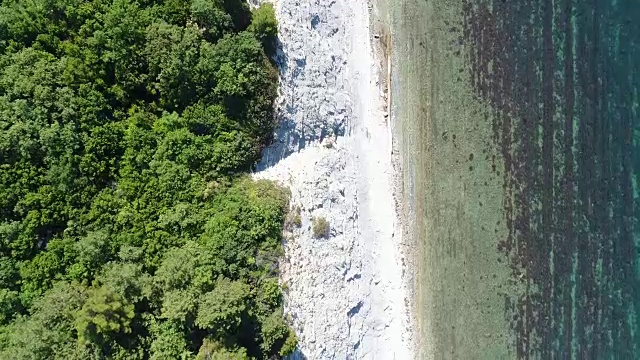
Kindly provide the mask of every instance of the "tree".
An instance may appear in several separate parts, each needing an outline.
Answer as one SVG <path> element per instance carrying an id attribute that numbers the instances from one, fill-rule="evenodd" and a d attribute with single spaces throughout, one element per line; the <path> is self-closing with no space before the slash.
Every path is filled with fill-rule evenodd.
<path id="1" fill-rule="evenodd" d="M 130 103 L 133 99 L 132 93 L 143 91 L 147 76 L 145 72 L 144 51 L 144 45 L 147 27 L 151 24 L 152 19 L 147 9 L 141 9 L 134 1 L 126 0 L 115 0 L 104 15 L 104 24 L 92 32 L 93 36 L 87 40 L 107 70 L 104 75 L 105 85 L 110 85 L 109 91 L 115 98 L 124 103 Z"/>
<path id="2" fill-rule="evenodd" d="M 131 332 L 131 321 L 134 317 L 134 307 L 117 293 L 107 287 L 103 286 L 102 287 L 91 289 L 87 301 L 79 312 L 76 319 L 76 327 L 78 334 L 78 340 L 80 344 L 86 345 L 90 343 L 96 344 L 100 346 L 109 343 L 109 341 L 114 340 L 117 335 Z"/>
<path id="3" fill-rule="evenodd" d="M 234 281 L 224 278 L 219 278 L 216 282 L 214 290 L 206 293 L 201 297 L 196 320 L 196 325 L 201 329 L 210 331 L 218 337 L 222 337 L 226 334 L 232 335 L 240 325 L 243 313 L 248 307 L 247 301 L 250 291 L 249 286 L 239 281 Z"/>
<path id="4" fill-rule="evenodd" d="M 123 128 L 122 123 L 114 122 L 100 126 L 94 127 L 84 140 L 84 153 L 80 161 L 79 166 L 80 172 L 95 184 L 105 187 L 111 183 L 117 177 L 118 163 L 124 152 L 120 140 L 123 136 Z"/>
<path id="5" fill-rule="evenodd" d="M 204 31 L 206 39 L 211 42 L 217 41 L 222 35 L 231 31 L 233 27 L 232 18 L 223 8 L 224 4 L 222 1 L 198 0 L 193 0 L 191 3 L 191 16 L 199 27 Z"/>
<path id="6" fill-rule="evenodd" d="M 288 194 L 273 183 L 253 180 L 245 176 L 274 130 L 273 104 L 276 94 L 277 72 L 267 58 L 260 40 L 276 35 L 272 8 L 264 7 L 251 14 L 245 0 L 9 0 L 0 2 L 0 309 L 0 359 L 189 359 L 200 348 L 199 357 L 215 359 L 271 358 L 278 355 L 283 331 L 274 314 L 281 306 L 277 277 L 277 259 L 282 253 L 280 239 Z"/>
<path id="7" fill-rule="evenodd" d="M 253 182 L 247 179 L 242 179 L 228 189 L 224 196 L 217 197 L 212 205 L 212 216 L 205 226 L 202 242 L 212 250 L 217 257 L 223 258 L 228 265 L 227 276 L 236 276 L 238 267 L 246 267 L 250 264 L 255 264 L 256 249 L 258 248 L 266 252 L 277 252 L 280 246 L 280 237 L 289 194 L 268 181 Z"/>
<path id="8" fill-rule="evenodd" d="M 236 349 L 228 349 L 224 347 L 214 340 L 207 338 L 205 338 L 203 343 L 199 350 L 196 360 L 248 360 L 249 358 L 246 353 L 246 349 L 242 348 Z"/>
<path id="9" fill-rule="evenodd" d="M 19 292 L 5 288 L 0 288 L 0 324 L 5 324 L 11 320 L 15 315 L 20 308 Z"/>
<path id="10" fill-rule="evenodd" d="M 147 40 L 146 51 L 152 82 L 149 90 L 152 95 L 159 95 L 161 106 L 168 110 L 182 110 L 191 103 L 196 96 L 192 70 L 197 65 L 199 58 L 199 47 L 203 39 L 199 30 L 194 26 L 181 27 L 173 25 L 158 23 L 153 23 L 147 31 Z"/>
<path id="11" fill-rule="evenodd" d="M 31 308 L 31 313 L 29 317 L 22 316 L 2 330 L 2 347 L 0 351 L 0 359 L 81 359 L 76 356 L 78 350 L 76 344 L 74 320 L 77 311 L 81 308 L 87 297 L 85 289 L 81 286 L 62 283 L 57 283 L 53 288 L 45 293 L 43 297 L 36 300 Z"/>
<path id="12" fill-rule="evenodd" d="M 278 283 L 278 279 L 274 277 L 275 278 L 263 278 L 257 289 L 257 296 L 256 298 L 257 306 L 256 310 L 261 317 L 270 314 L 281 306 L 282 302 L 282 293 Z"/>
<path id="13" fill-rule="evenodd" d="M 248 29 L 256 35 L 259 40 L 273 39 L 277 33 L 277 26 L 278 24 L 275 15 L 273 4 L 269 3 L 263 3 L 257 9 L 253 11 L 251 24 Z"/>
<path id="14" fill-rule="evenodd" d="M 276 353 L 282 356 L 288 355 L 294 351 L 297 344 L 297 340 L 294 334 L 285 323 L 282 317 L 282 309 L 278 309 L 265 318 L 262 323 L 261 331 L 262 341 L 261 346 L 265 356 Z"/>
<path id="15" fill-rule="evenodd" d="M 165 21 L 171 24 L 181 26 L 185 25 L 189 17 L 189 0 L 163 0 L 159 9 L 159 11 Z"/>
<path id="16" fill-rule="evenodd" d="M 201 291 L 206 291 L 211 290 L 215 283 L 216 276 L 222 272 L 225 265 L 223 261 L 215 256 L 207 247 L 195 242 L 187 242 L 184 246 L 168 250 L 161 264 L 155 274 L 154 279 L 157 285 L 165 291 L 176 290 L 184 290 L 191 287 L 195 287 Z"/>
<path id="17" fill-rule="evenodd" d="M 186 350 L 187 346 L 187 342 L 181 329 L 173 323 L 167 322 L 160 323 L 156 322 L 153 322 L 150 327 L 152 341 L 150 347 L 150 359 L 155 360 L 190 358 L 190 352 Z"/>
<path id="18" fill-rule="evenodd" d="M 72 242 L 66 239 L 57 239 L 49 242 L 46 251 L 40 252 L 32 260 L 23 262 L 20 269 L 20 276 L 23 282 L 21 296 L 23 304 L 27 306 L 36 298 L 52 287 L 55 282 L 61 279 L 67 268 L 71 265 L 75 250 Z"/>
<path id="19" fill-rule="evenodd" d="M 215 77 L 217 81 L 217 85 L 214 90 L 218 96 L 225 97 L 242 97 L 249 96 L 255 92 L 255 87 L 259 86 L 263 82 L 264 70 L 263 64 L 265 60 L 264 53 L 260 44 L 251 33 L 244 32 L 237 35 L 228 35 L 216 43 L 213 54 L 214 62 L 217 67 Z"/>
<path id="20" fill-rule="evenodd" d="M 108 247 L 109 237 L 107 233 L 103 232 L 92 232 L 82 238 L 73 245 L 74 259 L 74 263 L 68 267 L 68 278 L 81 282 L 89 283 L 102 266 L 113 256 Z"/>
<path id="21" fill-rule="evenodd" d="M 185 326 L 193 322 L 197 306 L 197 294 L 195 294 L 193 290 L 172 290 L 164 293 L 162 304 L 160 317 L 180 325 L 181 326 Z"/>
<path id="22" fill-rule="evenodd" d="M 151 283 L 151 277 L 143 271 L 142 266 L 138 264 L 115 262 L 111 262 L 102 267 L 102 272 L 96 279 L 96 283 L 106 288 L 110 289 L 131 304 L 135 304 L 150 296 L 152 292 Z"/>

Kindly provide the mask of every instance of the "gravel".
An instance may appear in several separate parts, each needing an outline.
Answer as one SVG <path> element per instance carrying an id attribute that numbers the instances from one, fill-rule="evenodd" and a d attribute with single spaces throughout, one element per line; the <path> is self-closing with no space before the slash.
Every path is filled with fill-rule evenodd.
<path id="1" fill-rule="evenodd" d="M 279 24 L 279 49 L 276 59 L 280 72 L 279 96 L 276 105 L 278 125 L 273 145 L 263 151 L 263 158 L 256 166 L 254 177 L 276 180 L 292 190 L 291 208 L 300 210 L 301 225 L 285 231 L 285 255 L 280 265 L 281 281 L 286 284 L 285 309 L 299 338 L 299 348 L 293 359 L 410 359 L 414 357 L 409 293 L 406 285 L 401 223 L 396 213 L 394 162 L 391 155 L 392 141 L 387 120 L 384 95 L 378 84 L 382 83 L 380 55 L 373 51 L 369 20 L 370 12 L 367 0 L 275 0 L 274 4 Z M 330 231 L 323 237 L 313 236 L 312 219 L 321 217 L 327 220 Z"/>

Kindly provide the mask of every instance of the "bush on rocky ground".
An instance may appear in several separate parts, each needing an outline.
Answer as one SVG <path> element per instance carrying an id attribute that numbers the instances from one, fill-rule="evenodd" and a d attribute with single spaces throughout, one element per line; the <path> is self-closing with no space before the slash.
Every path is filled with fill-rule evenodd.
<path id="1" fill-rule="evenodd" d="M 328 221 L 323 217 L 315 217 L 312 221 L 312 230 L 314 237 L 318 238 L 325 237 L 328 235 L 330 229 L 330 225 Z"/>

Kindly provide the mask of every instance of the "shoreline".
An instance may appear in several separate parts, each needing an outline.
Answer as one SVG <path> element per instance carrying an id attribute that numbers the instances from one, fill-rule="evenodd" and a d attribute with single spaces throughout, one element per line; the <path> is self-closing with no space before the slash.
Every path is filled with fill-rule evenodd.
<path id="1" fill-rule="evenodd" d="M 402 199 L 412 237 L 414 260 L 414 291 L 417 347 L 422 358 L 433 358 L 441 354 L 449 354 L 454 358 L 510 358 L 515 355 L 510 350 L 513 339 L 509 330 L 511 317 L 505 316 L 505 310 L 510 306 L 505 295 L 514 293 L 510 267 L 498 245 L 500 240 L 507 238 L 507 221 L 502 210 L 505 203 L 502 159 L 493 146 L 494 127 L 488 120 L 491 108 L 476 98 L 465 73 L 468 65 L 465 47 L 459 47 L 462 27 L 447 25 L 463 23 L 461 3 L 442 1 L 430 3 L 417 0 L 391 5 L 393 41 L 393 112 L 397 117 L 395 140 L 402 153 L 404 184 Z"/>
<path id="2" fill-rule="evenodd" d="M 375 5 L 366 0 L 343 2 L 302 3 L 288 0 L 275 0 L 274 5 L 279 23 L 280 46 L 276 58 L 280 74 L 279 95 L 276 106 L 277 125 L 275 142 L 265 150 L 254 177 L 274 180 L 292 189 L 291 207 L 300 213 L 301 227 L 285 230 L 285 256 L 280 266 L 282 283 L 286 285 L 285 310 L 299 339 L 299 351 L 290 358 L 305 359 L 410 359 L 415 357 L 413 304 L 408 279 L 411 264 L 407 243 L 402 243 L 408 228 L 401 221 L 398 188 L 401 184 L 398 153 L 394 151 L 388 93 L 390 64 L 373 33 Z M 317 238 L 312 235 L 312 220 L 323 216 L 330 224 L 329 236 Z"/>
<path id="3" fill-rule="evenodd" d="M 378 66 L 378 76 L 381 81 L 380 86 L 384 96 L 389 141 L 391 145 L 390 158 L 392 169 L 392 180 L 395 215 L 397 220 L 396 231 L 402 235 L 397 244 L 402 262 L 402 284 L 404 292 L 405 306 L 405 325 L 407 329 L 408 344 L 411 349 L 412 359 L 424 358 L 426 349 L 423 344 L 430 344 L 433 340 L 425 338 L 419 327 L 421 314 L 418 301 L 420 281 L 419 254 L 419 246 L 416 242 L 418 238 L 412 223 L 417 221 L 414 206 L 413 191 L 404 192 L 413 186 L 413 172 L 406 172 L 404 154 L 407 150 L 406 145 L 402 143 L 402 124 L 399 119 L 399 112 L 393 98 L 394 86 L 398 86 L 398 78 L 394 81 L 393 76 L 399 76 L 397 65 L 394 60 L 398 60 L 393 38 L 393 12 L 389 4 L 376 0 L 369 0 L 371 4 L 370 25 L 376 36 L 371 39 Z"/>
<path id="4" fill-rule="evenodd" d="M 393 195 L 394 217 L 394 234 L 401 234 L 395 237 L 395 247 L 401 262 L 401 282 L 404 305 L 404 315 L 403 324 L 405 328 L 403 332 L 404 345 L 409 349 L 408 358 L 418 359 L 420 351 L 417 335 L 417 315 L 413 282 L 415 281 L 415 246 L 410 227 L 404 215 L 409 215 L 408 207 L 403 196 L 404 181 L 403 170 L 403 159 L 399 145 L 394 136 L 398 124 L 397 115 L 393 108 L 393 93 L 392 89 L 393 61 L 392 53 L 393 45 L 390 19 L 383 19 L 383 11 L 388 13 L 389 9 L 381 9 L 377 6 L 380 2 L 376 0 L 369 0 L 369 21 L 370 41 L 374 63 L 373 67 L 377 77 L 377 85 L 384 103 L 383 113 L 388 134 L 389 148 L 389 156 L 391 168 L 391 190 Z M 392 14 L 386 13 L 387 17 Z"/>

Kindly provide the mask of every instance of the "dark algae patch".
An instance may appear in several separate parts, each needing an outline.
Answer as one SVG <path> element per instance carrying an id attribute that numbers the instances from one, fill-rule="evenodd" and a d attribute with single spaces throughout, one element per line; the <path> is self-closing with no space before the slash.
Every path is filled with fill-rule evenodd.
<path id="1" fill-rule="evenodd" d="M 508 225 L 508 236 L 499 243 L 500 249 L 508 254 L 515 274 L 522 272 L 527 291 L 514 305 L 512 327 L 517 333 L 517 353 L 519 358 L 635 359 L 640 357 L 638 312 L 640 308 L 640 282 L 638 274 L 637 196 L 633 190 L 640 164 L 637 148 L 640 125 L 637 99 L 640 88 L 640 27 L 637 22 L 640 12 L 640 4 L 630 1 L 547 1 L 467 1 L 464 6 L 465 38 L 469 47 L 472 83 L 476 94 L 492 107 L 494 140 L 504 159 L 504 190 L 508 200 L 504 209 Z"/>
<path id="2" fill-rule="evenodd" d="M 478 101 L 467 79 L 469 73 L 462 45 L 462 3 L 443 1 L 405 1 L 393 9 L 392 34 L 393 43 L 392 62 L 392 103 L 394 139 L 402 154 L 405 203 L 411 238 L 415 246 L 414 287 L 419 348 L 418 354 L 423 358 L 450 359 L 507 359 L 513 357 L 514 340 L 504 306 L 513 302 L 510 297 L 519 287 L 513 283 L 506 255 L 498 250 L 498 240 L 508 236 L 502 209 L 503 201 L 502 177 L 496 174 L 502 171 L 502 162 L 491 160 L 500 155 L 493 144 L 493 135 L 489 108 Z"/>
<path id="3" fill-rule="evenodd" d="M 417 268 L 415 283 L 421 357 L 441 359 L 640 359 L 640 249 L 638 187 L 640 179 L 640 106 L 640 3 L 632 1 L 522 0 L 446 0 L 418 1 L 404 0 L 392 12 L 392 30 L 396 56 L 394 60 L 394 110 L 398 123 L 395 134 L 404 157 L 405 181 L 412 183 L 412 216 Z"/>

